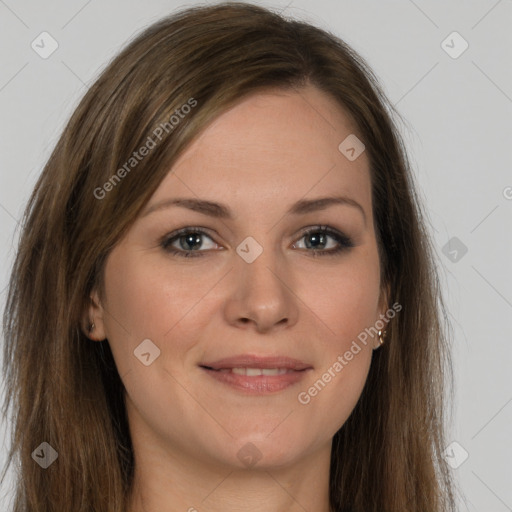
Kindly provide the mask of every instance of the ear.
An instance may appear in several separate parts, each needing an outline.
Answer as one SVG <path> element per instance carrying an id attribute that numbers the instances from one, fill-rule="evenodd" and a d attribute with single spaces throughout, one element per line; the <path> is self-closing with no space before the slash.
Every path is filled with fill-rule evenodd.
<path id="1" fill-rule="evenodd" d="M 386 331 L 388 325 L 391 320 L 387 317 L 386 313 L 389 309 L 390 289 L 389 283 L 385 283 L 381 288 L 378 310 L 379 315 L 376 319 L 376 322 L 380 320 L 379 324 L 380 326 L 382 321 L 385 324 L 382 331 Z M 378 336 L 374 336 L 374 350 L 380 348 L 380 340 Z"/>
<path id="2" fill-rule="evenodd" d="M 106 337 L 104 321 L 104 309 L 97 291 L 95 288 L 90 295 L 90 302 L 86 310 L 82 323 L 82 329 L 85 335 L 90 339 L 96 341 L 103 341 Z"/>
<path id="3" fill-rule="evenodd" d="M 381 288 L 381 290 L 379 298 L 379 315 L 385 315 L 386 312 L 389 308 L 390 291 L 390 287 L 389 283 L 385 283 Z"/>

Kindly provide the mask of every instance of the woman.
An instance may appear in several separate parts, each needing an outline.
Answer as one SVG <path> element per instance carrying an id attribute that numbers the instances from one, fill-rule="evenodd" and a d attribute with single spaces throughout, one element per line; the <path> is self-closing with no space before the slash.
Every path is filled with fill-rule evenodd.
<path id="1" fill-rule="evenodd" d="M 21 461 L 14 511 L 89 510 L 115 512 L 264 510 L 268 511 L 454 511 L 451 477 L 442 459 L 445 373 L 450 370 L 441 299 L 432 252 L 403 144 L 390 115 L 393 109 L 366 63 L 342 41 L 324 31 L 251 4 L 227 3 L 184 10 L 149 27 L 113 60 L 78 106 L 40 177 L 28 206 L 4 316 L 7 401 L 15 412 L 11 456 Z"/>

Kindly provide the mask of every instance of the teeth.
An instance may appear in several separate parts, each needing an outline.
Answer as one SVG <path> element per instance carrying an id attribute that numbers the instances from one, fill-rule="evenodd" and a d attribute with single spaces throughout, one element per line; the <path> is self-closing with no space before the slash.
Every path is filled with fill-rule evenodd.
<path id="1" fill-rule="evenodd" d="M 246 368 L 246 375 L 249 376 L 256 376 L 263 375 L 263 371 L 262 369 L 250 368 Z"/>
<path id="2" fill-rule="evenodd" d="M 273 376 L 285 374 L 288 370 L 285 368 L 260 369 L 258 368 L 232 368 L 231 372 L 235 374 L 249 376 L 258 376 L 262 375 L 267 376 Z"/>
<path id="3" fill-rule="evenodd" d="M 263 375 L 271 376 L 274 375 L 280 375 L 284 374 L 288 372 L 288 370 L 284 368 L 280 369 L 263 369 L 262 371 Z"/>

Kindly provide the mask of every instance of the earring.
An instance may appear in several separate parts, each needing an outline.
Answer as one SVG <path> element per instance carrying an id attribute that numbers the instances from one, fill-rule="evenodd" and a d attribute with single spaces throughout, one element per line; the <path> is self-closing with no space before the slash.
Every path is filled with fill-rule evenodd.
<path id="1" fill-rule="evenodd" d="M 89 332 L 92 332 L 94 330 L 95 326 L 94 322 L 93 324 L 92 322 L 91 325 L 89 327 Z"/>
<path id="2" fill-rule="evenodd" d="M 379 346 L 382 346 L 384 343 L 384 339 L 387 333 L 388 332 L 384 330 L 384 331 L 379 330 L 378 332 L 379 340 Z"/>

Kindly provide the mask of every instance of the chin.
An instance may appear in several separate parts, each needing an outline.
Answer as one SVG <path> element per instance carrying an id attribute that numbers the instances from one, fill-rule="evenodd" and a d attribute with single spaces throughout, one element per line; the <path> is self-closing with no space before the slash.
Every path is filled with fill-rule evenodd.
<path id="1" fill-rule="evenodd" d="M 269 435 L 269 431 L 262 433 L 249 433 L 242 435 L 236 436 L 231 444 L 229 453 L 226 453 L 229 463 L 239 469 L 269 470 L 293 464 L 303 457 L 313 444 L 313 440 L 309 439 L 304 439 L 300 436 L 289 435 L 291 430 L 288 429 L 279 435 Z"/>

